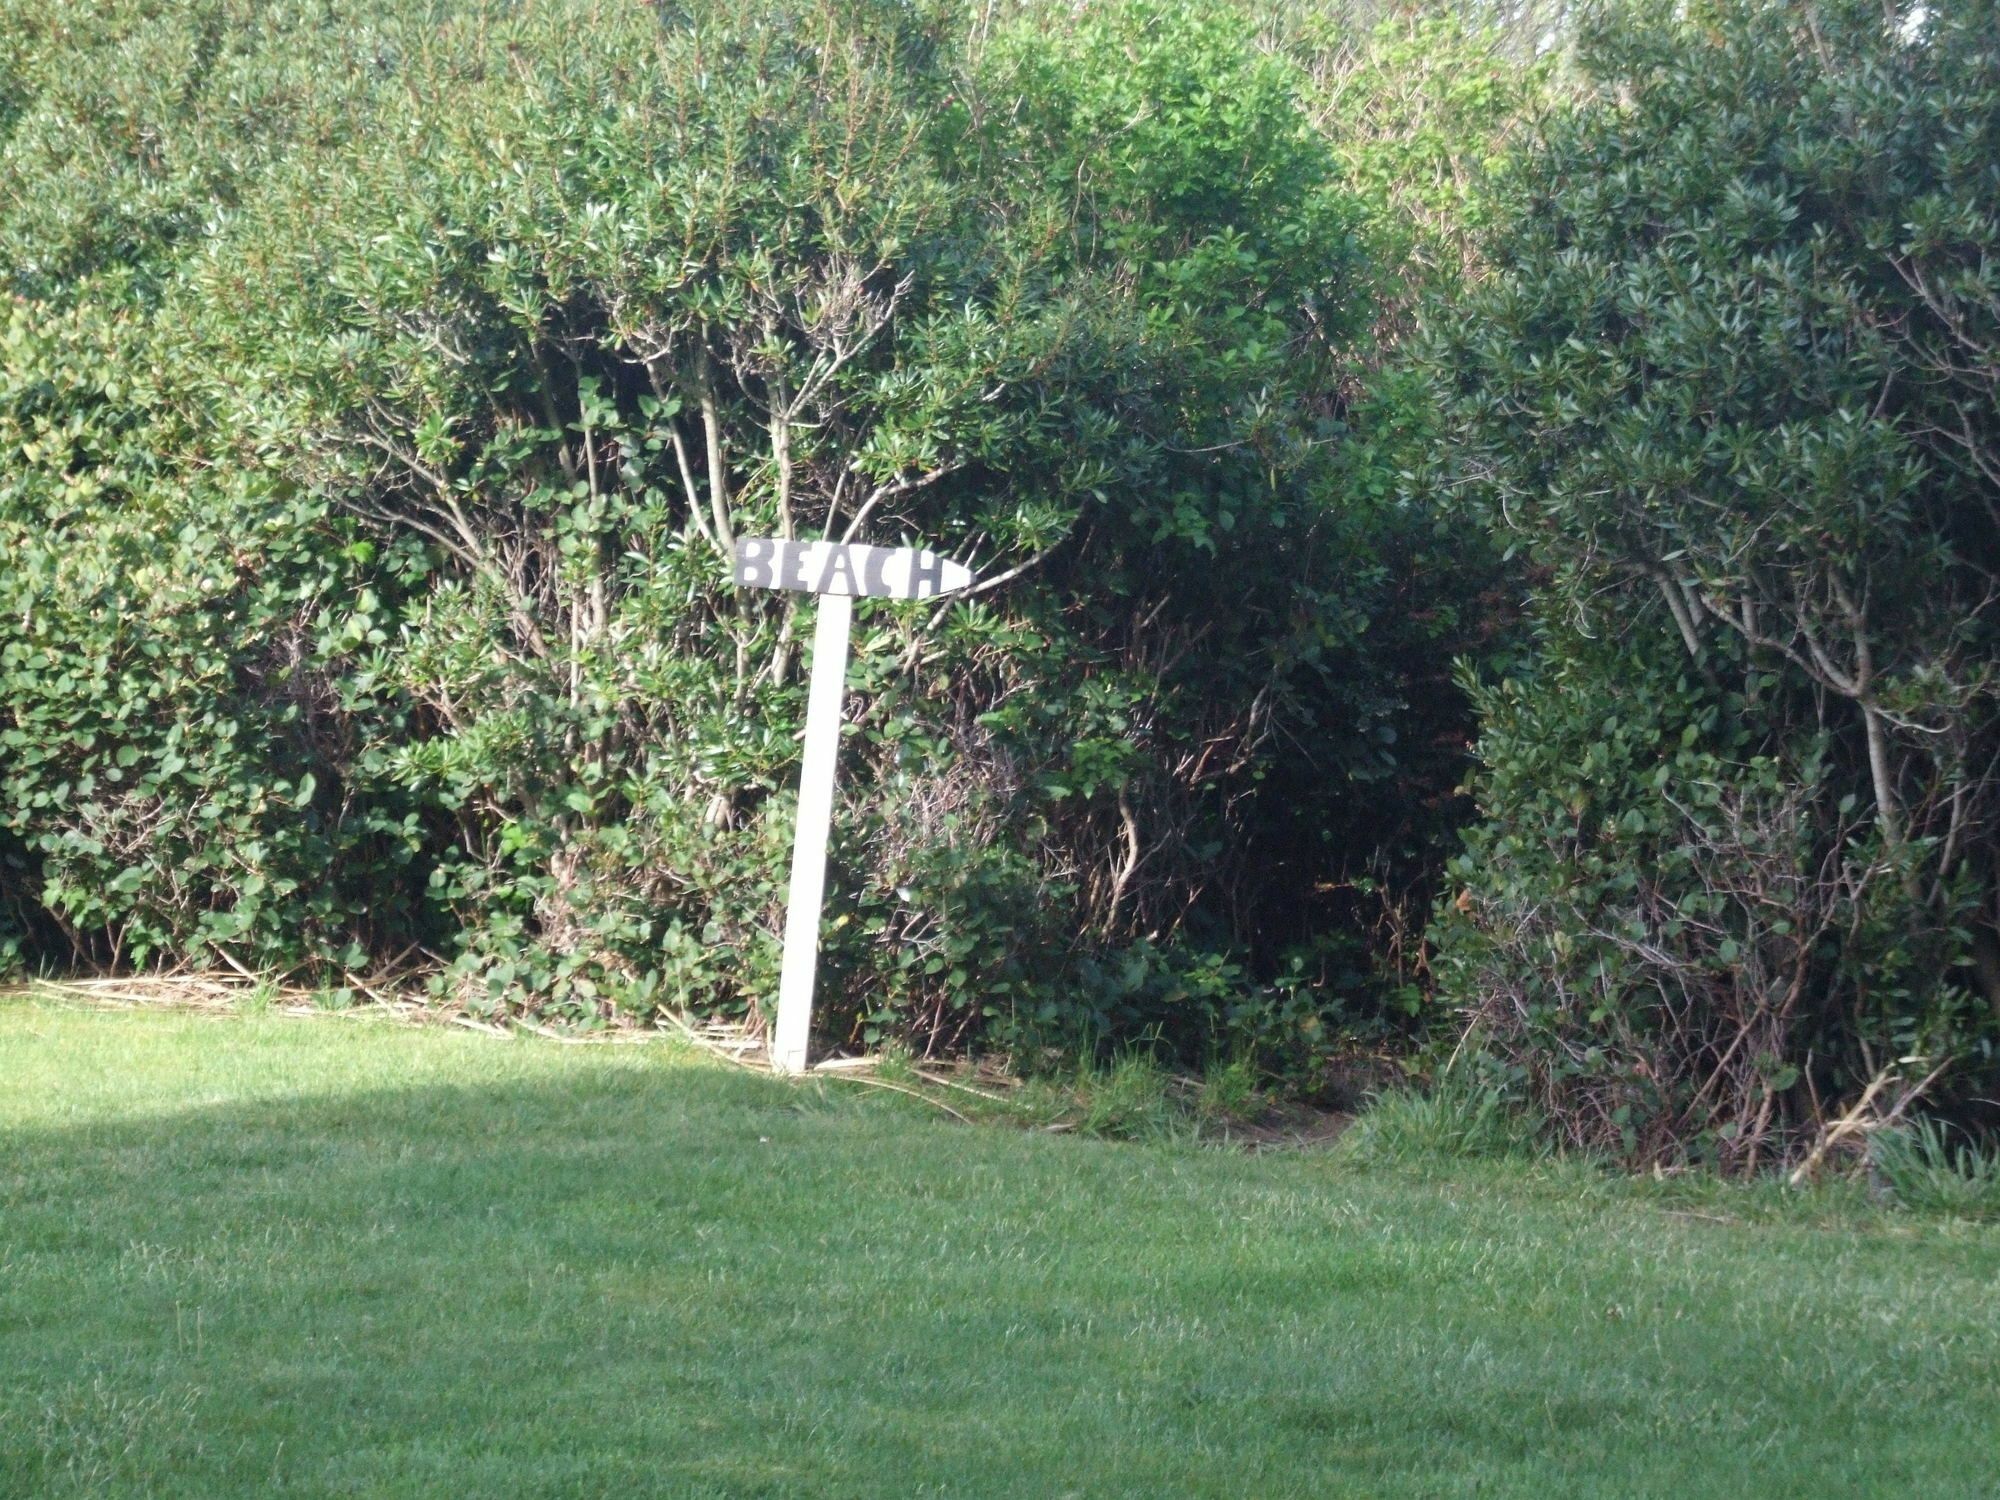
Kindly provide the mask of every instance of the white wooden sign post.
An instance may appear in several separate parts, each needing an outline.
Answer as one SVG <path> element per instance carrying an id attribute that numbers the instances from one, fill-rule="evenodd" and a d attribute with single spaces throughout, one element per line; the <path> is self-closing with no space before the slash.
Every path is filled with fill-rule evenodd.
<path id="1" fill-rule="evenodd" d="M 787 906 L 777 1023 L 769 1054 L 774 1072 L 795 1073 L 806 1070 L 834 779 L 839 741 L 853 597 L 873 597 L 919 600 L 968 588 L 975 579 L 968 568 L 926 549 L 743 538 L 735 543 L 735 584 L 812 593 L 818 597 L 794 850 Z"/>

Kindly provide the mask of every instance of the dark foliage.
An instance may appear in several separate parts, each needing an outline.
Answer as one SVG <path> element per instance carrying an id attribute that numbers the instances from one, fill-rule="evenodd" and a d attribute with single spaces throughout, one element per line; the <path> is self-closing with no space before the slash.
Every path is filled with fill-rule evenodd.
<path id="1" fill-rule="evenodd" d="M 1594 86 L 1543 123 L 1491 252 L 1492 274 L 1431 351 L 1457 422 L 1459 476 L 1499 536 L 1533 563 L 1539 647 L 1513 678 L 1482 690 L 1481 826 L 1457 869 L 1463 888 L 1441 938 L 1448 991 L 1504 1074 L 1573 1139 L 1649 1160 L 1692 1152 L 1751 1167 L 1857 1096 L 1951 1102 L 1991 1093 L 2000 1020 L 2000 727 L 1995 626 L 2000 547 L 2000 12 L 1987 0 L 1894 6 L 1703 4 L 1676 18 L 1616 11 L 1585 38 L 1581 61 Z"/>

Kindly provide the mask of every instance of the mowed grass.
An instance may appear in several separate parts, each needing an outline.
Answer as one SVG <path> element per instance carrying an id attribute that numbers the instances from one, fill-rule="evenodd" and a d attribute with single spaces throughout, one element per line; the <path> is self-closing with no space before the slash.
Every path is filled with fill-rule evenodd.
<path id="1" fill-rule="evenodd" d="M 1336 1153 L 1253 1156 L 971 1128 L 849 1084 L 779 1085 L 664 1047 L 569 1047 L 359 1021 L 105 1013 L 14 1001 L 0 1005 L 0 1495 L 27 1496 L 1670 1496 L 1993 1495 L 2000 1486 L 2000 1242 L 1991 1229 L 1861 1214 L 1846 1222 L 1711 1222 L 1577 1172 L 1507 1164 L 1364 1170 Z"/>

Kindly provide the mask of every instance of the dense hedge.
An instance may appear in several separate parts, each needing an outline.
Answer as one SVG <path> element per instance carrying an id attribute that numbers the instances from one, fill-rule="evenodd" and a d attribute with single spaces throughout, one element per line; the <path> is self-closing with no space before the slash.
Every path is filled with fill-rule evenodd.
<path id="1" fill-rule="evenodd" d="M 1460 490 L 1530 566 L 1540 641 L 1509 679 L 1482 688 L 1481 810 L 1440 939 L 1444 988 L 1498 1068 L 1572 1139 L 1650 1160 L 1693 1153 L 1750 1168 L 1866 1092 L 1881 1111 L 1916 1100 L 1962 1107 L 1993 1095 L 2000 1030 L 2000 638 L 2000 14 L 1990 0 L 1780 6 L 1725 0 L 1676 14 L 1614 11 L 1583 41 L 1584 95 L 1543 121 L 1514 186 L 1484 286 L 1444 320 L 1427 358 L 1445 382 Z"/>
<path id="2" fill-rule="evenodd" d="M 1383 448 L 1349 440 L 1349 402 L 1375 308 L 1371 220 L 1308 111 L 1309 81 L 1227 5 L 1036 7 L 967 28 L 957 9 L 881 0 L 698 0 L 690 5 L 192 0 L 184 7 L 0 0 L 0 272 L 9 287 L 0 381 L 0 954 L 16 967 L 214 963 L 319 976 L 430 962 L 466 1004 L 594 1015 L 671 1003 L 745 1014 L 771 995 L 802 696 L 798 656 L 810 603 L 731 590 L 722 557 L 735 534 L 923 538 L 974 563 L 991 586 L 944 609 L 862 608 L 836 837 L 825 1021 L 836 1035 L 947 1044 L 985 1033 L 1089 1044 L 1150 1037 L 1182 1049 L 1253 1045 L 1294 1060 L 1386 999 L 1370 928 L 1435 866 L 1460 744 L 1439 665 L 1468 626 L 1446 534 L 1395 494 Z"/>
<path id="3" fill-rule="evenodd" d="M 1643 1161 L 1700 1157 L 1743 1169 L 1788 1153 L 1851 1100 L 1972 1110 L 2000 1084 L 2000 701 L 1993 600 L 2000 596 L 2000 16 L 1991 0 L 1603 10 L 1567 54 L 1567 5 L 1394 7 L 1145 0 L 967 9 L 923 0 L 0 2 L 0 970 L 229 965 L 341 986 L 362 972 L 419 972 L 464 1005 L 595 1017 L 672 1005 L 755 1018 L 773 991 L 811 602 L 730 588 L 724 558 L 736 534 L 927 540 L 974 563 L 988 586 L 945 607 L 860 609 L 836 831 L 824 1022 L 833 1039 L 1235 1051 L 1306 1070 L 1332 1046 L 1423 1023 L 1571 1141 Z M 1473 710 L 1482 726 L 1469 801 L 1458 794 Z"/>

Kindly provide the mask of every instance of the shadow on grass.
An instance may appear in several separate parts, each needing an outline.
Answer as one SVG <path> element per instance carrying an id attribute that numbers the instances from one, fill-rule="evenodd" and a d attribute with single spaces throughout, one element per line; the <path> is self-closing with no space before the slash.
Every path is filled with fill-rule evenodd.
<path id="1" fill-rule="evenodd" d="M 1993 1359 L 1966 1340 L 1991 1326 L 1992 1305 L 1966 1310 L 1960 1334 L 1902 1372 L 1906 1329 L 1871 1351 L 1760 1289 L 1728 1301 L 1729 1267 L 1704 1272 L 1672 1247 L 1647 1268 L 1625 1239 L 1432 1185 L 1343 1180 L 1328 1166 L 1147 1151 L 952 1127 L 869 1096 L 788 1087 L 704 1066 L 621 1065 L 479 1087 L 434 1085 L 262 1102 L 0 1135 L 0 1493 L 6 1496 L 1245 1495 L 1541 1493 L 1799 1493 L 1890 1477 L 1950 1494 L 1984 1458 Z M 1840 1428 L 1816 1436 L 1785 1403 L 1783 1370 L 1819 1378 L 1855 1354 L 1874 1360 L 1872 1385 L 1823 1387 L 1799 1411 L 1835 1414 Z M 1914 1424 L 1900 1394 L 1958 1380 L 1959 1404 L 1933 1399 Z"/>

